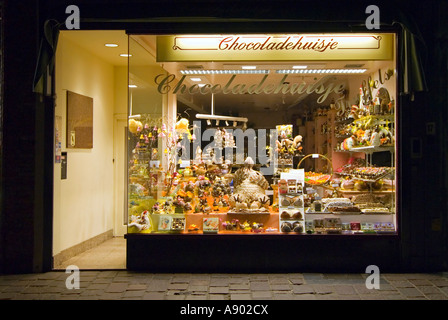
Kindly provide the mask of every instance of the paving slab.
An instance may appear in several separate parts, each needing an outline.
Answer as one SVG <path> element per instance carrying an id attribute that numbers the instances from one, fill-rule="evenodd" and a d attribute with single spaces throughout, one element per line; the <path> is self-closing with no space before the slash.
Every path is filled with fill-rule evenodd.
<path id="1" fill-rule="evenodd" d="M 228 289 L 230 288 L 226 286 L 224 287 L 210 287 L 209 292 L 211 294 L 228 294 L 230 289 Z"/>
<path id="2" fill-rule="evenodd" d="M 293 285 L 292 290 L 293 293 L 296 294 L 300 295 L 305 294 L 314 294 L 315 292 L 315 290 L 313 286 L 311 285 Z"/>
<path id="3" fill-rule="evenodd" d="M 252 298 L 251 294 L 247 293 L 243 294 L 240 293 L 230 294 L 230 300 L 252 300 Z"/>

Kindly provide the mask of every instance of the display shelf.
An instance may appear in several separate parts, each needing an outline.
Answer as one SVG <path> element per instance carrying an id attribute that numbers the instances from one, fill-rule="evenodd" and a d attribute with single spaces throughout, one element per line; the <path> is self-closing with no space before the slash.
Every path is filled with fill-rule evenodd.
<path id="1" fill-rule="evenodd" d="M 338 192 L 345 194 L 363 194 L 367 192 L 375 194 L 391 194 L 395 193 L 395 190 L 377 190 L 367 191 L 369 190 L 363 191 L 354 190 L 344 189 L 340 189 L 339 187 Z"/>
<path id="2" fill-rule="evenodd" d="M 354 147 L 348 150 L 337 149 L 333 150 L 334 152 L 347 153 L 361 153 L 370 154 L 378 152 L 382 152 L 389 151 L 390 153 L 394 153 L 395 151 L 395 146 L 394 146 L 388 145 L 390 146 L 372 146 Z"/>
<path id="3" fill-rule="evenodd" d="M 311 221 L 315 219 L 327 218 L 331 218 L 336 216 L 341 218 L 342 222 L 349 222 L 353 220 L 356 220 L 360 222 L 391 222 L 391 218 L 395 215 L 391 212 L 387 214 L 363 214 L 365 213 L 357 214 L 336 215 L 333 213 L 307 213 L 305 216 L 305 221 Z M 374 218 L 379 221 L 373 221 L 372 218 Z"/>
<path id="4" fill-rule="evenodd" d="M 378 190 L 355 190 L 354 188 L 352 189 L 344 189 L 340 187 L 337 187 L 337 192 L 339 192 L 343 194 L 363 194 L 367 192 L 369 193 L 376 194 L 391 194 L 395 193 L 395 188 L 390 188 Z M 328 190 L 334 190 L 335 188 L 330 186 L 324 185 L 321 186 L 321 187 Z"/>
<path id="5" fill-rule="evenodd" d="M 390 145 L 386 146 L 368 146 L 358 147 L 354 147 L 347 151 L 356 152 L 371 153 L 388 151 L 392 153 L 395 152 L 395 146 L 393 145 Z"/>
<path id="6" fill-rule="evenodd" d="M 364 213 L 360 212 L 351 212 L 335 211 L 337 212 L 332 212 L 332 214 L 337 216 L 344 215 L 344 216 L 351 215 L 360 215 Z"/>
<path id="7" fill-rule="evenodd" d="M 245 211 L 241 212 L 230 211 L 224 214 L 231 215 L 235 215 L 242 216 L 246 215 L 250 216 L 267 215 L 271 215 L 271 212 L 267 211 L 268 212 L 243 212 Z M 215 213 L 210 213 L 210 215 L 213 215 Z"/>
<path id="8" fill-rule="evenodd" d="M 316 238 L 321 237 L 327 240 L 327 236 L 334 236 L 338 238 L 342 236 L 349 236 L 354 237 L 358 235 L 364 237 L 368 235 L 376 236 L 377 235 L 397 235 L 397 231 L 385 231 L 363 232 L 360 230 L 356 232 L 347 233 L 341 232 L 337 234 L 325 233 L 298 233 L 292 232 L 286 233 L 278 231 L 264 232 L 252 232 L 248 231 L 246 232 L 222 230 L 219 230 L 217 234 L 205 233 L 201 231 L 188 232 L 188 231 L 173 233 L 151 233 L 150 238 L 155 238 L 158 236 L 165 238 L 172 238 L 181 239 L 186 236 L 197 237 L 230 237 L 249 237 L 255 235 L 258 237 L 267 237 L 278 238 L 280 239 L 286 236 L 297 237 L 304 239 L 313 237 Z M 148 238 L 148 234 L 138 233 L 127 233 L 124 238 Z"/>
<path id="9" fill-rule="evenodd" d="M 364 178 L 360 177 L 355 174 L 349 173 L 341 173 L 335 172 L 335 174 L 337 174 L 341 176 L 350 177 L 354 179 L 363 181 L 373 183 L 381 179 L 383 179 L 389 176 L 390 176 L 390 178 L 394 177 L 394 172 L 387 172 L 372 179 Z"/>
<path id="10" fill-rule="evenodd" d="M 370 115 L 359 118 L 354 120 L 353 122 L 355 123 L 359 123 L 366 122 L 370 120 L 373 121 L 377 121 L 373 124 L 380 124 L 384 123 L 381 121 L 385 121 L 394 122 L 395 118 L 395 115 L 393 114 L 385 114 L 381 115 Z"/>
<path id="11" fill-rule="evenodd" d="M 370 211 L 362 211 L 361 215 L 362 214 L 368 216 L 385 215 L 393 215 L 396 213 L 392 212 L 384 211 L 385 212 L 372 211 L 368 212 Z"/>
<path id="12" fill-rule="evenodd" d="M 316 217 L 319 215 L 331 217 L 332 216 L 337 216 L 342 215 L 347 216 L 351 215 L 356 216 L 363 215 L 370 216 L 381 215 L 381 216 L 388 215 L 392 215 L 396 213 L 392 212 L 344 212 L 318 212 L 306 211 L 306 213 L 307 217 L 308 215 Z"/>

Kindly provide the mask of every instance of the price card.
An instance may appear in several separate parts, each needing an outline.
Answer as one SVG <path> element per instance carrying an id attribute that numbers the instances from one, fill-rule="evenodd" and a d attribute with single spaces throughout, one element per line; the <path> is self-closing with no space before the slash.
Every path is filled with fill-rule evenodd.
<path id="1" fill-rule="evenodd" d="M 150 161 L 150 167 L 159 167 L 160 163 L 160 161 L 156 160 L 152 160 L 154 161 Z"/>
<path id="2" fill-rule="evenodd" d="M 203 218 L 203 233 L 218 233 L 219 227 L 219 218 L 213 217 L 209 217 L 207 218 Z"/>
<path id="3" fill-rule="evenodd" d="M 190 166 L 190 160 L 182 160 L 179 166 L 182 168 L 185 168 Z"/>

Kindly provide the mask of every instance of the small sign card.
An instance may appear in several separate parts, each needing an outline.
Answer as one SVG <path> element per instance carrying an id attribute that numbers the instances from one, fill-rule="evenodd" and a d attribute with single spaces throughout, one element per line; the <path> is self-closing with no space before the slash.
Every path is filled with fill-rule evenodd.
<path id="1" fill-rule="evenodd" d="M 159 219 L 158 230 L 161 231 L 170 231 L 171 227 L 172 219 L 172 217 L 168 215 L 160 215 Z"/>
<path id="2" fill-rule="evenodd" d="M 203 233 L 218 233 L 219 229 L 219 218 L 215 217 L 205 217 L 207 218 L 203 218 Z"/>

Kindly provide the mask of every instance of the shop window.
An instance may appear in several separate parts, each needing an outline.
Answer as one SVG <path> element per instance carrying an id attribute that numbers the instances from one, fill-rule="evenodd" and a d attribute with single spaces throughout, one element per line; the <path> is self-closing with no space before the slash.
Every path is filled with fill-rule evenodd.
<path id="1" fill-rule="evenodd" d="M 224 235 L 247 234 L 312 236 L 318 234 L 324 235 L 395 234 L 397 229 L 396 180 L 396 79 L 395 34 L 350 34 L 292 35 L 163 35 L 134 35 L 129 37 L 128 226 L 128 234 L 201 234 L 216 233 Z"/>

